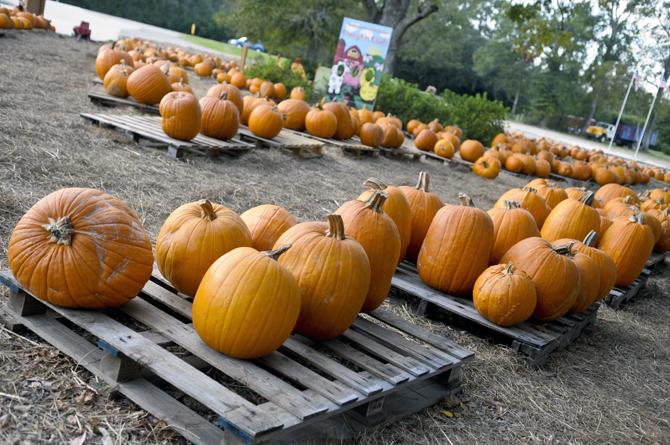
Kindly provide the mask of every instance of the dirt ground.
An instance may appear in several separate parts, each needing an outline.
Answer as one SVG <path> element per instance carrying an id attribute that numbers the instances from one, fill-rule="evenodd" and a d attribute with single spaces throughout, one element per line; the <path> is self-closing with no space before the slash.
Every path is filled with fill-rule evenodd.
<path id="1" fill-rule="evenodd" d="M 377 176 L 392 184 L 412 184 L 421 169 L 431 173 L 433 189 L 447 202 L 454 202 L 459 191 L 469 193 L 480 207 L 489 208 L 503 191 L 526 181 L 504 174 L 494 181 L 485 181 L 466 171 L 432 162 L 413 163 L 381 158 L 351 158 L 329 148 L 322 159 L 303 161 L 277 151 L 257 150 L 238 158 L 207 159 L 189 156 L 184 163 L 169 159 L 161 150 L 140 148 L 119 132 L 95 127 L 77 115 L 82 112 L 134 113 L 126 109 L 102 109 L 90 103 L 85 93 L 93 74 L 97 45 L 42 33 L 16 33 L 0 38 L 0 267 L 6 267 L 6 245 L 13 226 L 23 213 L 41 197 L 61 187 L 80 186 L 100 188 L 123 199 L 140 214 L 148 231 L 155 237 L 163 220 L 180 204 L 207 197 L 239 212 L 262 203 L 280 203 L 301 220 L 321 218 L 362 191 L 361 182 L 369 176 Z M 372 430 L 350 442 L 359 444 L 472 443 L 670 443 L 670 338 L 668 294 L 670 280 L 667 270 L 650 278 L 645 293 L 619 312 L 601 307 L 595 329 L 564 350 L 552 355 L 543 370 L 530 370 L 513 350 L 456 329 L 414 318 L 415 322 L 448 336 L 476 353 L 475 359 L 465 368 L 464 393 L 456 400 L 447 401 L 395 424 Z M 20 336 L 0 329 L 0 443 L 184 443 L 180 436 L 130 402 L 110 399 L 87 371 L 31 334 Z M 207 84 L 201 83 L 197 89 L 202 92 Z"/>

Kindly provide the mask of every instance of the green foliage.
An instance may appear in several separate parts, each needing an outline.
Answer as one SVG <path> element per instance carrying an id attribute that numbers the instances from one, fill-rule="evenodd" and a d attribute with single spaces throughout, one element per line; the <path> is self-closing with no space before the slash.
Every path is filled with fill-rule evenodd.
<path id="1" fill-rule="evenodd" d="M 503 130 L 503 120 L 506 114 L 506 109 L 501 102 L 488 100 L 486 94 L 470 96 L 462 95 L 446 90 L 439 96 L 421 91 L 417 85 L 395 78 L 384 75 L 377 98 L 376 108 L 395 115 L 405 122 L 411 119 L 419 119 L 425 123 L 437 118 L 441 123 L 458 125 L 464 131 L 464 137 L 487 142 L 496 134 Z"/>
<path id="2" fill-rule="evenodd" d="M 274 57 L 271 59 L 266 59 L 255 63 L 246 68 L 244 73 L 247 78 L 257 77 L 277 83 L 280 82 L 285 84 L 289 93 L 293 87 L 300 86 L 305 89 L 307 98 L 311 97 L 312 87 L 307 81 L 293 72 L 290 68 L 290 63 L 284 62 L 278 62 Z"/>

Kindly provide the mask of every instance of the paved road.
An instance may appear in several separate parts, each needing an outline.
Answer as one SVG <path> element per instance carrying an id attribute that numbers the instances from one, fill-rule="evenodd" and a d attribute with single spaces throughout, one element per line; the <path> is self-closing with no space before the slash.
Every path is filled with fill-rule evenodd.
<path id="1" fill-rule="evenodd" d="M 513 121 L 506 121 L 505 125 L 508 130 L 521 132 L 528 137 L 534 138 L 543 137 L 569 145 L 577 145 L 583 148 L 591 150 L 602 150 L 606 152 L 608 145 L 575 136 L 543 128 L 533 126 Z M 664 168 L 670 168 L 670 164 L 658 159 L 652 157 L 645 153 L 641 152 L 638 157 L 639 161 Z M 610 152 L 626 159 L 634 159 L 634 150 L 624 147 L 614 146 Z"/>

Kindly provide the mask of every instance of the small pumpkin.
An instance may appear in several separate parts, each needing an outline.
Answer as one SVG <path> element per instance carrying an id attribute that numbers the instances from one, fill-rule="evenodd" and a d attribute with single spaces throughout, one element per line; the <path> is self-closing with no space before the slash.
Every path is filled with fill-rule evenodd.
<path id="1" fill-rule="evenodd" d="M 376 148 L 382 144 L 384 137 L 384 132 L 382 128 L 378 125 L 374 123 L 366 122 L 361 127 L 359 135 L 361 141 L 364 145 Z"/>
<path id="2" fill-rule="evenodd" d="M 301 223 L 283 233 L 276 243 L 277 246 L 291 244 L 291 248 L 279 258 L 279 264 L 291 272 L 297 281 L 301 296 L 301 308 L 295 331 L 315 340 L 327 340 L 339 336 L 353 323 L 363 305 L 370 285 L 371 275 L 370 265 L 366 252 L 359 242 L 345 236 L 344 224 L 340 215 L 328 215 L 328 223 L 312 222 Z"/>
<path id="3" fill-rule="evenodd" d="M 240 216 L 249 230 L 251 237 L 252 247 L 260 251 L 271 250 L 281 235 L 297 223 L 296 219 L 287 211 L 283 208 L 276 205 L 267 204 L 254 207 L 244 212 Z M 290 243 L 282 243 L 283 246 Z"/>
<path id="4" fill-rule="evenodd" d="M 484 152 L 484 147 L 479 141 L 475 140 L 464 140 L 460 145 L 459 151 L 461 158 L 467 161 L 474 162 L 478 159 L 483 156 Z"/>
<path id="5" fill-rule="evenodd" d="M 520 173 L 523 169 L 524 165 L 523 161 L 516 155 L 512 155 L 507 158 L 504 165 L 506 170 L 516 173 Z"/>
<path id="6" fill-rule="evenodd" d="M 65 188 L 49 194 L 35 203 L 17 223 L 10 237 L 7 252 L 7 260 L 14 276 L 24 289 L 36 297 L 55 305 L 72 308 L 98 309 L 121 306 L 138 294 L 150 277 L 153 269 L 153 259 L 151 241 L 139 218 L 124 202 L 99 190 L 83 188 Z"/>
<path id="7" fill-rule="evenodd" d="M 473 206 L 472 200 L 466 195 L 459 194 L 460 205 L 446 205 L 436 213 L 425 236 L 417 261 L 417 270 L 422 280 L 430 286 L 453 295 L 467 295 L 471 293 L 475 282 L 480 274 L 487 268 L 494 241 L 494 228 L 491 219 L 486 212 Z"/>
<path id="8" fill-rule="evenodd" d="M 134 70 L 122 60 L 122 63 L 112 66 L 107 72 L 104 77 L 103 84 L 104 89 L 109 95 L 117 97 L 126 97 L 129 95 L 127 89 L 127 79 Z"/>
<path id="9" fill-rule="evenodd" d="M 428 129 L 423 129 L 418 135 L 415 140 L 415 144 L 416 148 L 425 151 L 431 151 L 434 147 L 438 140 L 437 136 L 435 134 L 432 130 Z"/>
<path id="10" fill-rule="evenodd" d="M 443 205 L 441 200 L 438 195 L 429 191 L 429 176 L 427 172 L 420 172 L 416 187 L 404 186 L 399 187 L 405 196 L 410 207 L 411 213 L 411 231 L 410 240 L 408 244 L 405 259 L 415 263 L 427 232 L 434 216 Z"/>
<path id="11" fill-rule="evenodd" d="M 205 273 L 216 259 L 235 248 L 252 245 L 250 232 L 242 219 L 233 211 L 221 205 L 202 200 L 185 204 L 173 211 L 163 224 L 156 241 L 156 261 L 159 269 L 165 278 L 169 280 L 176 289 L 189 296 L 194 296 Z"/>
<path id="12" fill-rule="evenodd" d="M 193 91 L 191 87 L 187 84 L 183 82 L 183 80 L 178 81 L 180 82 L 172 83 L 171 86 L 173 91 L 177 91 L 186 92 L 192 94 L 193 94 Z"/>
<path id="13" fill-rule="evenodd" d="M 570 199 L 580 200 L 588 191 L 586 188 L 582 187 L 569 187 L 564 190 Z"/>
<path id="14" fill-rule="evenodd" d="M 627 196 L 631 196 L 632 203 L 639 204 L 639 199 L 636 193 L 631 189 L 627 187 L 617 184 L 606 184 L 601 187 L 596 191 L 595 196 L 595 201 L 603 206 L 609 201 L 616 198 L 622 198 Z"/>
<path id="15" fill-rule="evenodd" d="M 175 139 L 188 141 L 194 138 L 199 133 L 201 124 L 201 110 L 198 101 L 193 94 L 182 92 L 170 92 L 164 96 L 160 103 L 159 109 L 161 117 L 161 125 L 164 132 L 169 136 Z"/>
<path id="16" fill-rule="evenodd" d="M 289 336 L 294 328 L 300 313 L 301 300 L 299 287 L 292 273 L 275 261 L 290 246 L 285 246 L 279 249 L 268 252 L 261 252 L 249 247 L 239 247 L 218 258 L 205 273 L 194 299 L 192 309 L 192 318 L 194 328 L 203 341 L 210 347 L 231 357 L 242 359 L 251 359 L 269 354 L 277 349 Z"/>
<path id="17" fill-rule="evenodd" d="M 474 163 L 472 168 L 474 173 L 478 176 L 488 179 L 495 179 L 498 175 L 501 168 L 501 164 L 499 160 L 495 158 L 488 156 L 483 156 Z"/>
<path id="18" fill-rule="evenodd" d="M 201 77 L 210 77 L 212 74 L 213 67 L 212 66 L 209 62 L 199 62 L 201 63 L 197 63 L 194 67 L 194 70 L 197 75 Z"/>
<path id="19" fill-rule="evenodd" d="M 305 117 L 305 127 L 307 132 L 311 135 L 326 139 L 331 138 L 334 136 L 337 130 L 337 118 L 333 112 L 323 109 L 321 105 L 318 105 L 310 110 Z"/>
<path id="20" fill-rule="evenodd" d="M 535 175 L 541 178 L 546 178 L 550 176 L 551 170 L 551 165 L 548 161 L 541 159 L 539 159 L 535 161 L 536 166 Z"/>
<path id="21" fill-rule="evenodd" d="M 542 321 L 553 320 L 567 313 L 574 305 L 581 290 L 580 276 L 577 267 L 568 255 L 570 251 L 566 246 L 554 247 L 546 240 L 536 237 L 531 237 L 520 241 L 507 251 L 501 260 L 502 264 L 511 262 L 529 276 L 535 285 L 537 296 L 537 303 L 533 316 L 537 320 Z"/>
<path id="22" fill-rule="evenodd" d="M 267 139 L 271 139 L 278 135 L 281 131 L 283 126 L 283 117 L 276 107 L 266 105 L 262 105 L 255 108 L 250 114 L 248 124 L 249 130 L 256 135 Z"/>
<path id="23" fill-rule="evenodd" d="M 108 70 L 113 66 L 119 64 L 123 61 L 130 67 L 134 67 L 134 62 L 131 56 L 126 52 L 115 48 L 116 42 L 110 47 L 104 48 L 98 52 L 95 65 L 96 72 L 99 78 L 103 80 Z"/>
<path id="24" fill-rule="evenodd" d="M 302 100 L 306 100 L 306 93 L 303 87 L 297 86 L 291 90 L 289 98 L 291 99 Z"/>
<path id="25" fill-rule="evenodd" d="M 310 106 L 304 100 L 290 99 L 286 99 L 279 103 L 277 107 L 278 111 L 285 116 L 284 127 L 295 130 L 300 131 L 304 130 L 306 117 L 310 110 Z"/>
<path id="26" fill-rule="evenodd" d="M 515 268 L 512 263 L 494 265 L 483 271 L 474 284 L 473 293 L 473 303 L 478 312 L 486 319 L 500 326 L 511 326 L 526 321 L 534 312 L 537 302 L 537 297 L 534 283 L 522 270 Z"/>
<path id="27" fill-rule="evenodd" d="M 158 104 L 165 95 L 173 91 L 167 76 L 155 65 L 145 65 L 131 73 L 128 78 L 126 84 L 128 93 L 137 101 L 144 104 L 151 105 Z"/>
<path id="28" fill-rule="evenodd" d="M 242 72 L 238 71 L 237 71 L 230 75 L 232 76 L 231 77 L 230 84 L 231 84 L 239 89 L 242 89 L 246 87 L 246 82 L 247 80 L 245 76 Z"/>
<path id="29" fill-rule="evenodd" d="M 440 139 L 435 145 L 433 149 L 434 153 L 444 158 L 448 159 L 452 159 L 455 153 L 455 148 L 453 144 L 449 141 L 445 139 Z"/>
<path id="30" fill-rule="evenodd" d="M 248 125 L 249 118 L 254 109 L 262 105 L 265 105 L 273 107 L 275 106 L 274 102 L 266 98 L 261 98 L 257 96 L 248 95 L 243 97 L 243 109 L 240 115 L 240 122 L 243 124 Z"/>
<path id="31" fill-rule="evenodd" d="M 593 192 L 587 192 L 580 200 L 568 199 L 559 202 L 550 213 L 543 224 L 541 231 L 541 237 L 551 242 L 563 238 L 581 240 L 591 231 L 600 231 L 601 222 L 598 212 L 590 206 L 593 199 Z"/>
<path id="32" fill-rule="evenodd" d="M 287 90 L 286 86 L 282 83 L 281 82 L 279 83 L 275 83 L 273 87 L 274 87 L 275 97 L 280 100 L 286 99 L 285 98 L 287 94 Z"/>
<path id="33" fill-rule="evenodd" d="M 381 146 L 388 148 L 398 148 L 403 145 L 404 141 L 404 135 L 400 129 L 393 125 L 387 124 L 382 126 L 384 132 L 382 141 Z"/>
<path id="34" fill-rule="evenodd" d="M 526 209 L 521 208 L 518 202 L 512 201 L 506 201 L 503 207 L 488 209 L 488 213 L 492 221 L 494 229 L 494 241 L 489 262 L 489 264 L 497 264 L 505 253 L 514 245 L 521 240 L 532 237 L 539 237 L 540 233 L 534 218 Z"/>
<path id="35" fill-rule="evenodd" d="M 629 217 L 623 216 L 615 218 L 610 226 L 600 239 L 598 247 L 610 255 L 616 264 L 617 270 L 616 284 L 620 286 L 628 286 L 637 278 L 644 268 L 647 260 L 653 249 L 655 242 L 652 229 L 644 223 L 644 213 L 639 213 Z"/>
<path id="36" fill-rule="evenodd" d="M 541 187 L 537 187 L 537 191 L 538 195 L 545 199 L 546 204 L 552 209 L 559 203 L 564 200 L 568 198 L 567 193 L 559 186 L 555 183 L 550 181 L 546 185 Z"/>

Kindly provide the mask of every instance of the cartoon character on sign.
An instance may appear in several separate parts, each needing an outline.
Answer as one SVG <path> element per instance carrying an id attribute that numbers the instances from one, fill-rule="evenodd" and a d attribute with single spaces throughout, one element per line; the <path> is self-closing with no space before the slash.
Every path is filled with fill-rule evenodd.
<path id="1" fill-rule="evenodd" d="M 329 95 L 334 96 L 338 95 L 342 92 L 342 87 L 345 75 L 347 74 L 348 68 L 344 61 L 340 61 L 332 66 L 327 91 Z"/>
<path id="2" fill-rule="evenodd" d="M 344 85 L 349 86 L 352 91 L 351 91 L 355 96 L 360 86 L 360 74 L 364 67 L 363 57 L 359 47 L 354 45 L 346 50 L 345 59 L 348 68 L 348 72 L 344 78 Z"/>
<path id="3" fill-rule="evenodd" d="M 384 64 L 384 61 L 378 48 L 371 47 L 366 55 L 364 59 L 365 67 L 362 72 L 360 81 L 361 85 L 359 94 L 362 101 L 372 103 L 376 98 L 380 82 Z"/>

